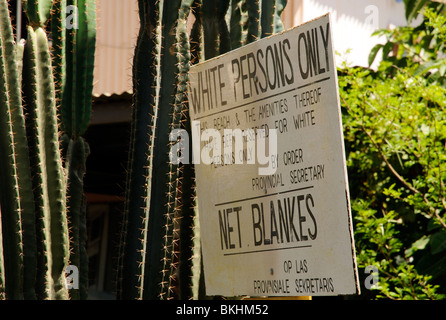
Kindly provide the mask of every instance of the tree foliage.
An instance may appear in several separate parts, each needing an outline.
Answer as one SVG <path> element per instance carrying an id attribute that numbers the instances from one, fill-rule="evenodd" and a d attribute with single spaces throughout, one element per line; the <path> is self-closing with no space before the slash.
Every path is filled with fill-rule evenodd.
<path id="1" fill-rule="evenodd" d="M 379 282 L 369 290 L 362 288 L 363 295 L 370 298 L 411 299 L 442 299 L 446 291 L 446 235 L 446 90 L 444 84 L 446 65 L 444 58 L 445 17 L 440 15 L 441 5 L 435 10 L 427 6 L 422 24 L 417 27 L 402 27 L 391 31 L 383 30 L 378 33 L 388 35 L 388 42 L 371 51 L 372 62 L 378 48 L 383 50 L 383 59 L 376 71 L 366 68 L 342 68 L 339 72 L 340 97 L 342 106 L 347 162 L 349 173 L 358 263 L 361 273 L 366 266 L 373 265 L 379 269 Z"/>
<path id="2" fill-rule="evenodd" d="M 434 3 L 429 5 L 424 8 L 422 22 L 417 27 L 406 26 L 389 29 L 378 30 L 374 35 L 385 36 L 388 41 L 384 44 L 377 44 L 371 51 L 369 57 L 369 64 L 371 65 L 380 51 L 382 54 L 382 61 L 380 65 L 381 69 L 386 71 L 390 75 L 394 75 L 396 71 L 395 66 L 402 68 L 414 68 L 413 74 L 423 76 L 429 80 L 429 83 L 436 83 L 446 87 L 446 25 L 445 4 Z M 413 19 L 414 12 L 408 18 Z M 406 10 L 412 12 L 414 10 Z"/>

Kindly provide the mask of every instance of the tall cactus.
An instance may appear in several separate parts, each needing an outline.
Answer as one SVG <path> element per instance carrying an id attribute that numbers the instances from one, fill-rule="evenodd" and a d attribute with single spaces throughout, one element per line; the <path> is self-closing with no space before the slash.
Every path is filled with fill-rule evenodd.
<path id="1" fill-rule="evenodd" d="M 82 175 L 85 170 L 83 165 L 88 148 L 80 139 L 70 146 L 70 157 L 73 169 L 64 169 L 62 161 L 59 137 L 60 129 L 57 110 L 56 87 L 54 79 L 52 60 L 47 34 L 45 28 L 50 18 L 53 6 L 53 0 L 23 0 L 23 6 L 28 18 L 26 46 L 22 41 L 15 44 L 12 29 L 7 0 L 0 0 L 0 136 L 0 234 L 0 299 L 68 299 L 70 295 L 67 288 L 65 271 L 70 259 L 70 251 L 76 253 L 75 244 L 81 242 L 71 236 L 71 248 L 67 212 L 67 203 L 73 211 L 74 192 L 82 193 L 76 188 L 79 184 L 71 183 L 69 196 L 71 203 L 67 201 L 67 183 Z M 92 65 L 87 65 L 88 72 L 81 73 L 84 95 L 82 104 L 88 108 L 88 99 L 88 87 L 84 84 L 92 81 Z M 87 126 L 85 118 L 74 121 L 81 133 Z M 70 228 L 75 229 L 70 220 Z M 82 43 L 92 43 L 85 40 Z"/>
<path id="2" fill-rule="evenodd" d="M 39 231 L 37 237 L 45 254 L 41 254 L 39 261 L 40 282 L 45 288 L 38 290 L 38 298 L 55 299 L 68 299 L 68 292 L 65 277 L 65 269 L 69 261 L 69 241 L 66 202 L 66 177 L 62 165 L 59 142 L 59 126 L 57 117 L 55 87 L 52 71 L 51 55 L 47 36 L 44 28 L 50 16 L 53 1 L 47 0 L 26 0 L 24 4 L 24 8 L 30 22 L 28 29 L 28 37 L 25 49 L 23 70 L 24 84 L 23 88 L 27 111 L 30 115 L 28 126 L 31 132 L 30 149 L 34 151 L 34 155 L 31 159 L 34 177 L 34 192 Z"/>
<path id="3" fill-rule="evenodd" d="M 24 259 L 28 260 L 29 255 L 27 251 L 29 247 L 28 237 L 23 237 L 23 225 L 29 226 L 29 222 L 33 217 L 33 206 L 31 175 L 27 145 L 25 122 L 21 100 L 20 79 L 17 57 L 17 47 L 14 40 L 7 2 L 6 0 L 0 0 L 0 50 L 1 54 L 0 69 L 0 134 L 2 138 L 0 144 L 0 198 L 2 213 L 3 260 L 5 285 L 6 296 L 15 299 L 23 299 L 23 287 L 28 286 L 28 282 L 24 283 Z"/>
<path id="4" fill-rule="evenodd" d="M 168 141 L 172 129 L 186 129 L 190 134 L 190 123 L 186 93 L 187 76 L 190 64 L 208 59 L 275 31 L 275 18 L 281 15 L 277 5 L 261 7 L 259 0 L 176 0 L 167 2 L 160 0 L 139 0 L 140 30 L 135 53 L 133 69 L 133 110 L 125 207 L 118 274 L 118 299 L 170 299 L 175 298 L 188 299 L 196 296 L 200 269 L 199 260 L 192 257 L 201 255 L 197 241 L 199 234 L 196 216 L 193 165 L 175 164 L 169 161 L 169 152 L 174 142 Z M 190 36 L 186 33 L 186 22 L 190 13 L 194 14 L 195 20 Z M 229 30 L 227 20 L 228 9 L 230 11 Z M 277 0 L 281 5 L 287 1 Z M 265 14 L 270 18 L 261 19 Z M 269 12 L 262 12 L 267 7 Z"/>
<path id="5" fill-rule="evenodd" d="M 40 293 L 41 297 L 52 299 L 68 299 L 68 293 L 65 281 L 65 269 L 68 264 L 69 256 L 69 241 L 66 208 L 66 178 L 62 166 L 58 136 L 58 128 L 55 99 L 55 89 L 52 75 L 51 58 L 45 31 L 40 27 L 34 29 L 28 26 L 28 40 L 25 48 L 24 63 L 24 92 L 27 110 L 31 116 L 29 119 L 35 145 L 30 146 L 35 153 L 32 162 L 35 179 L 34 192 L 39 221 L 40 233 L 38 237 L 43 243 L 43 250 L 48 253 L 39 269 L 45 276 L 44 281 L 48 284 L 44 291 Z"/>
<path id="6" fill-rule="evenodd" d="M 54 0 L 51 27 L 53 42 L 53 54 L 55 61 L 54 74 L 61 104 L 60 110 L 62 131 L 74 140 L 84 134 L 90 122 L 93 85 L 93 73 L 96 35 L 96 8 L 94 0 Z M 67 20 L 67 12 L 75 17 Z"/>
<path id="7" fill-rule="evenodd" d="M 61 120 L 61 126 L 63 150 L 65 157 L 65 167 L 68 175 L 67 190 L 67 201 L 70 235 L 72 243 L 70 263 L 78 267 L 80 275 L 80 290 L 72 290 L 71 299 L 83 299 L 87 298 L 88 274 L 88 259 L 86 251 L 86 206 L 83 190 L 83 181 L 86 169 L 86 162 L 89 152 L 89 145 L 82 136 L 85 132 L 90 122 L 93 85 L 93 77 L 96 37 L 96 8 L 94 0 L 54 0 L 52 13 L 51 30 L 53 41 L 54 75 L 58 101 L 60 105 L 59 112 Z M 68 20 L 67 13 L 74 16 Z"/>
<path id="8" fill-rule="evenodd" d="M 149 218 L 146 200 L 150 200 L 150 186 L 146 185 L 146 179 L 151 179 L 152 155 L 151 150 L 140 146 L 148 146 L 153 145 L 155 124 L 155 120 L 157 113 L 156 103 L 158 99 L 158 91 L 155 84 L 159 73 L 158 63 L 160 46 L 160 39 L 157 35 L 161 26 L 160 18 L 162 7 L 162 1 L 156 1 L 138 0 L 140 27 L 133 63 L 133 105 L 132 122 L 126 191 L 126 199 L 121 236 L 118 275 L 118 297 L 124 299 L 142 299 L 145 276 L 145 270 L 146 248 Z"/>
<path id="9" fill-rule="evenodd" d="M 50 4 L 42 5 L 29 1 L 25 2 L 31 26 L 28 31 L 29 37 L 26 48 L 14 42 L 7 3 L 3 0 L 0 2 L 1 36 L 1 46 L 2 50 L 0 92 L 2 113 L 0 127 L 2 132 L 0 168 L 1 194 L 3 251 L 1 264 L 4 266 L 1 277 L 4 281 L 4 297 L 11 299 L 36 299 L 38 292 L 45 292 L 49 298 L 68 298 L 65 281 L 65 267 L 68 261 L 68 237 L 66 225 L 66 217 L 64 209 L 65 201 L 56 195 L 64 193 L 63 173 L 58 165 L 60 158 L 58 143 L 57 122 L 53 97 L 54 89 L 52 85 L 51 62 L 46 35 L 42 28 L 49 14 Z M 36 221 L 43 221 L 41 232 L 47 243 L 45 250 L 46 257 L 44 267 L 47 270 L 43 288 L 36 288 L 36 272 L 39 268 L 36 228 Z M 19 73 L 22 67 L 30 89 L 23 97 L 27 102 L 27 109 L 36 116 L 33 125 L 36 139 L 27 141 L 24 112 L 22 104 L 21 85 L 22 77 Z M 37 157 L 41 175 L 41 193 L 33 193 L 33 183 L 37 179 L 31 179 L 31 174 L 35 169 L 28 149 L 39 152 Z M 35 215 L 34 195 L 38 196 L 35 202 L 44 204 L 42 217 Z M 23 57 L 23 64 L 17 61 Z M 35 141 L 35 145 L 28 144 Z"/>
<path id="10" fill-rule="evenodd" d="M 180 127 L 183 96 L 186 89 L 185 81 L 187 64 L 190 59 L 186 48 L 181 47 L 188 43 L 185 25 L 192 1 L 188 0 L 170 1 L 168 6 L 162 1 L 145 1 L 139 1 L 141 29 L 135 53 L 134 68 L 134 104 L 130 162 L 128 180 L 126 215 L 121 272 L 121 297 L 145 299 L 169 298 L 171 294 L 171 281 L 174 270 L 175 233 L 178 181 L 178 168 L 169 162 L 169 134 L 172 129 Z M 171 79 L 179 79 L 177 87 Z M 154 88 L 154 92 L 146 92 L 146 88 Z M 160 81 L 156 75 L 162 75 Z M 142 234 L 138 234 L 138 230 L 142 230 Z M 147 70 L 143 68 L 148 64 Z M 159 81 L 158 90 L 156 84 Z"/>

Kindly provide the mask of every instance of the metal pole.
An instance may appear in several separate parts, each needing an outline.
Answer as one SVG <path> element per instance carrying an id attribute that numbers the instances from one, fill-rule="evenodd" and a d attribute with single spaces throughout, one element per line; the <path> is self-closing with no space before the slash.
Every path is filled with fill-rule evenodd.
<path id="1" fill-rule="evenodd" d="M 17 0 L 16 11 L 16 43 L 18 43 L 21 39 L 21 33 L 22 15 L 22 0 Z"/>

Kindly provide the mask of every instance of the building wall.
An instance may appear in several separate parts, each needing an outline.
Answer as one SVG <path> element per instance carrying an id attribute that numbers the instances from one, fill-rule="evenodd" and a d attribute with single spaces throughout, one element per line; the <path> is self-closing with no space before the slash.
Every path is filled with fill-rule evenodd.
<path id="1" fill-rule="evenodd" d="M 335 49 L 340 55 L 337 60 L 338 65 L 344 60 L 353 65 L 368 66 L 368 56 L 371 49 L 378 43 L 383 43 L 386 38 L 372 37 L 372 33 L 378 29 L 388 28 L 394 26 L 401 26 L 406 24 L 404 5 L 402 0 L 357 0 L 353 1 L 343 0 L 289 0 L 283 16 L 284 23 L 286 28 L 290 28 L 315 18 L 329 12 L 332 14 L 334 45 Z M 417 19 L 414 24 L 419 23 Z"/>

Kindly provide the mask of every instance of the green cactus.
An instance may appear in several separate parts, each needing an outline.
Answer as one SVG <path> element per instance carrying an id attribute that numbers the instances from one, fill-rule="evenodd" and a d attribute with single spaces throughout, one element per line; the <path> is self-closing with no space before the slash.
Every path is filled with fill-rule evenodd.
<path id="1" fill-rule="evenodd" d="M 214 17 L 218 16 L 218 1 L 209 1 L 203 0 L 201 7 L 201 18 L 203 26 L 204 55 L 205 60 L 207 60 L 218 55 L 219 53 L 219 33 L 218 20 Z"/>
<path id="2" fill-rule="evenodd" d="M 130 298 L 145 299 L 168 299 L 172 297 L 173 280 L 177 267 L 177 227 L 180 216 L 179 208 L 181 201 L 179 191 L 181 168 L 169 162 L 170 145 L 169 134 L 171 130 L 181 128 L 184 115 L 184 106 L 188 69 L 190 61 L 189 39 L 186 30 L 186 23 L 192 4 L 191 0 L 169 2 L 169 6 L 164 6 L 164 1 L 139 1 L 141 20 L 141 29 L 135 53 L 134 68 L 134 101 L 130 164 L 128 172 L 127 195 L 123 235 L 122 256 L 120 267 L 120 297 L 126 299 Z M 155 84 L 158 74 L 162 75 L 157 92 Z M 147 92 L 146 88 L 154 88 L 154 92 Z M 162 18 L 164 28 L 159 27 Z M 176 79 L 174 86 L 171 79 Z"/>
<path id="3" fill-rule="evenodd" d="M 44 27 L 49 19 L 52 6 L 52 0 L 23 0 L 23 5 L 24 9 L 27 13 L 28 18 L 30 22 L 30 25 L 34 28 L 40 27 Z"/>
<path id="4" fill-rule="evenodd" d="M 52 1 L 48 0 L 29 0 L 24 3 L 24 8 L 30 22 L 28 29 L 28 40 L 25 49 L 23 74 L 24 78 L 24 97 L 30 117 L 28 127 L 31 132 L 30 139 L 35 145 L 30 144 L 30 149 L 35 151 L 32 160 L 34 176 L 34 192 L 38 222 L 38 230 L 39 248 L 42 252 L 39 259 L 38 297 L 46 299 L 69 299 L 65 276 L 65 269 L 69 262 L 70 254 L 66 194 L 67 180 L 63 169 L 59 141 L 59 126 L 56 109 L 56 90 L 53 76 L 52 59 L 46 33 L 42 27 L 46 25 L 51 13 Z"/>
<path id="5" fill-rule="evenodd" d="M 93 70 L 94 64 L 96 24 L 95 0 L 55 0 L 51 27 L 53 42 L 53 55 L 55 59 L 55 65 L 54 74 L 56 79 L 57 87 L 60 92 L 61 108 L 60 108 L 62 131 L 74 140 L 83 134 L 86 130 L 90 122 L 93 84 Z M 73 14 L 77 12 L 77 20 L 70 19 L 67 25 L 67 8 L 78 8 Z M 78 24 L 74 24 L 75 20 Z"/>
<path id="6" fill-rule="evenodd" d="M 84 207 L 83 180 L 86 169 L 86 161 L 88 154 L 88 144 L 82 136 L 85 132 L 90 122 L 93 85 L 93 76 L 96 35 L 96 9 L 94 0 L 54 0 L 52 15 L 51 29 L 53 41 L 54 75 L 58 100 L 60 104 L 59 113 L 61 121 L 61 130 L 63 134 L 63 153 L 65 157 L 65 167 L 68 175 L 67 196 L 67 201 L 70 238 L 72 242 L 71 255 L 71 263 L 79 268 L 80 278 L 80 290 L 72 290 L 71 299 L 87 299 L 88 273 L 87 254 L 85 249 L 86 233 L 86 212 Z M 70 14 L 70 9 L 77 8 L 71 14 L 78 13 L 77 19 L 67 19 L 67 10 Z"/>
<path id="7" fill-rule="evenodd" d="M 132 122 L 126 191 L 126 198 L 121 236 L 117 287 L 119 299 L 142 299 L 145 276 L 146 245 L 148 234 L 149 208 L 145 202 L 150 200 L 150 186 L 146 184 L 146 179 L 150 179 L 153 157 L 152 150 L 144 147 L 153 145 L 155 124 L 157 112 L 156 104 L 158 100 L 158 91 L 155 86 L 159 72 L 159 52 L 161 43 L 159 35 L 161 24 L 160 20 L 162 7 L 162 1 L 139 0 L 138 2 L 141 25 L 136 45 L 133 63 L 133 105 Z"/>
<path id="8" fill-rule="evenodd" d="M 83 180 L 89 148 L 83 136 L 90 122 L 95 39 L 95 6 L 93 0 L 28 0 L 23 2 L 29 21 L 27 44 L 15 43 L 6 0 L 0 0 L 0 193 L 0 299 L 82 299 L 87 297 L 87 258 L 85 250 L 85 197 L 83 193 Z M 168 139 L 173 128 L 191 130 L 186 92 L 189 66 L 281 30 L 280 15 L 287 1 L 276 0 L 275 4 L 257 0 L 176 0 L 167 2 L 160 0 L 138 0 L 141 26 L 134 58 L 134 79 L 133 110 L 126 197 L 118 272 L 118 297 L 124 299 L 186 299 L 203 297 L 203 283 L 193 165 L 171 163 L 169 153 L 174 142 Z M 68 292 L 65 281 L 65 269 L 69 262 L 79 267 L 81 279 L 81 290 Z M 76 6 L 78 14 L 78 29 L 67 27 L 66 8 Z M 47 36 L 44 30 L 50 18 L 53 45 L 50 53 Z M 189 38 L 185 25 L 191 12 L 196 20 Z"/>
<path id="9" fill-rule="evenodd" d="M 161 48 L 159 65 L 161 77 L 159 85 L 159 97 L 156 105 L 157 109 L 155 120 L 155 136 L 152 147 L 152 170 L 150 179 L 146 182 L 149 186 L 149 192 L 146 201 L 150 223 L 148 227 L 148 237 L 151 241 L 146 246 L 146 266 L 144 282 L 144 299 L 166 299 L 170 297 L 171 291 L 170 281 L 173 275 L 172 261 L 174 241 L 175 209 L 177 186 L 177 169 L 171 164 L 169 159 L 170 143 L 169 138 L 170 130 L 177 127 L 181 119 L 178 106 L 175 102 L 176 87 L 171 79 L 178 79 L 178 72 L 177 68 L 178 58 L 183 58 L 176 49 L 177 43 L 178 18 L 181 10 L 185 10 L 181 0 L 169 1 L 169 6 L 161 4 L 163 27 L 161 35 Z"/>
<path id="10" fill-rule="evenodd" d="M 86 159 L 89 153 L 89 147 L 87 142 L 82 137 L 78 137 L 76 140 L 68 139 L 66 162 L 66 170 L 68 174 L 67 187 L 69 189 L 67 192 L 67 213 L 69 222 L 70 234 L 70 264 L 77 266 L 79 271 L 79 290 L 73 288 L 70 293 L 70 298 L 74 300 L 82 299 L 86 299 L 88 295 L 88 258 L 86 250 L 86 240 L 87 235 L 86 224 L 86 219 L 85 196 L 83 192 L 83 180 L 86 169 Z"/>
<path id="11" fill-rule="evenodd" d="M 201 4 L 201 0 L 194 0 L 191 6 L 191 11 L 194 17 L 195 21 L 192 28 L 190 35 L 190 41 L 191 63 L 194 64 L 200 62 L 202 58 L 203 47 L 202 34 L 203 24 L 202 26 Z"/>
<path id="12" fill-rule="evenodd" d="M 78 251 L 85 253 L 77 262 L 81 270 L 86 269 L 85 236 L 85 204 L 80 179 L 85 171 L 85 161 L 89 147 L 81 137 L 68 145 L 67 170 L 63 166 L 59 139 L 60 135 L 57 107 L 55 75 L 62 79 L 63 68 L 53 68 L 52 59 L 45 27 L 52 12 L 57 15 L 58 10 L 52 10 L 53 0 L 29 0 L 22 2 L 29 21 L 26 45 L 21 41 L 15 44 L 6 0 L 0 0 L 0 135 L 0 211 L 0 299 L 66 299 L 70 297 L 66 283 L 65 270 L 71 258 L 75 260 Z M 79 10 L 83 15 L 83 26 L 78 37 L 82 43 L 80 61 L 87 61 L 78 72 L 78 89 L 81 93 L 82 117 L 75 122 L 76 134 L 81 135 L 88 125 L 89 113 L 84 111 L 91 107 L 92 71 L 93 65 L 91 58 L 94 53 L 94 31 L 85 29 L 87 24 L 95 28 L 95 24 L 86 22 L 94 19 L 94 1 L 80 0 L 75 4 L 90 8 Z M 80 233 L 77 237 L 69 233 L 67 203 L 72 213 L 76 207 L 78 221 L 71 215 L 70 229 Z M 66 61 L 65 51 L 61 50 L 59 60 Z M 86 282 L 86 276 L 81 274 L 81 278 Z M 70 189 L 67 197 L 67 181 Z M 79 294 L 73 291 L 72 298 Z M 55 4 L 66 2 L 55 0 Z M 54 50 L 64 47 L 56 45 Z M 81 297 L 86 298 L 81 289 Z M 70 248 L 70 235 L 73 244 Z M 64 29 L 59 25 L 59 32 Z"/>
<path id="13" fill-rule="evenodd" d="M 118 299 L 166 299 L 177 298 L 186 299 L 203 297 L 202 267 L 200 254 L 198 212 L 196 206 L 194 166 L 169 162 L 169 150 L 176 143 L 168 140 L 172 129 L 185 129 L 190 133 L 190 123 L 186 93 L 189 66 L 249 42 L 255 41 L 262 36 L 260 20 L 262 9 L 259 1 L 246 1 L 180 0 L 170 1 L 168 8 L 165 1 L 149 0 L 138 0 L 141 26 L 134 57 L 133 73 L 134 77 L 133 110 L 125 206 L 118 273 Z M 273 18 L 277 13 L 276 6 L 268 6 L 269 30 L 264 31 L 273 33 Z M 195 20 L 189 37 L 186 31 L 186 22 L 190 11 L 194 16 Z M 229 15 L 230 31 L 226 20 Z"/>
<path id="14" fill-rule="evenodd" d="M 36 145 L 31 148 L 36 151 L 32 161 L 35 178 L 34 193 L 38 209 L 41 209 L 39 213 L 42 226 L 39 237 L 44 243 L 44 250 L 48 255 L 44 266 L 39 266 L 45 270 L 47 287 L 40 294 L 49 299 L 68 299 L 68 293 L 65 281 L 65 269 L 68 264 L 69 256 L 69 242 L 66 207 L 66 178 L 63 170 L 59 144 L 59 137 L 55 95 L 55 87 L 52 72 L 51 58 L 46 33 L 41 27 L 34 29 L 28 26 L 28 38 L 24 58 L 24 81 L 27 85 L 23 87 L 27 110 L 31 116 L 29 125 L 32 129 Z"/>
<path id="15" fill-rule="evenodd" d="M 247 42 L 250 43 L 260 39 L 262 30 L 261 31 L 260 20 L 260 0 L 246 0 L 247 2 L 247 10 L 249 19 L 248 20 L 248 33 Z M 261 1 L 264 2 L 266 1 Z"/>
<path id="16" fill-rule="evenodd" d="M 275 0 L 273 1 L 262 1 L 261 6 L 261 38 L 263 38 L 267 36 L 272 35 L 274 31 L 274 18 L 276 14 L 276 2 Z"/>
<path id="17" fill-rule="evenodd" d="M 3 245 L 2 226 L 2 220 L 1 207 L 0 210 L 0 300 L 5 300 L 6 298 L 5 285 L 5 272 L 3 254 Z"/>
<path id="18" fill-rule="evenodd" d="M 31 175 L 25 125 L 25 121 L 21 99 L 19 67 L 17 60 L 17 51 L 21 56 L 22 48 L 18 50 L 15 44 L 6 0 L 1 0 L 0 5 L 0 39 L 1 43 L 0 90 L 1 101 L 0 106 L 0 127 L 2 139 L 0 149 L 0 198 L 2 212 L 3 252 L 3 260 L 6 298 L 19 299 L 23 298 L 23 290 L 29 286 L 28 277 L 24 281 L 24 261 L 32 259 L 32 253 L 28 253 L 28 249 L 32 251 L 33 241 L 27 236 L 23 236 L 24 226 L 28 229 L 29 223 L 33 217 L 33 206 Z"/>
<path id="19" fill-rule="evenodd" d="M 219 29 L 219 54 L 223 54 L 231 50 L 231 41 L 227 23 L 226 18 L 227 13 L 230 6 L 230 0 L 224 0 L 219 2 L 217 13 L 217 18 Z"/>
<path id="20" fill-rule="evenodd" d="M 231 0 L 231 11 L 229 27 L 230 31 L 231 45 L 232 49 L 236 49 L 243 45 L 242 38 L 242 0 Z"/>

